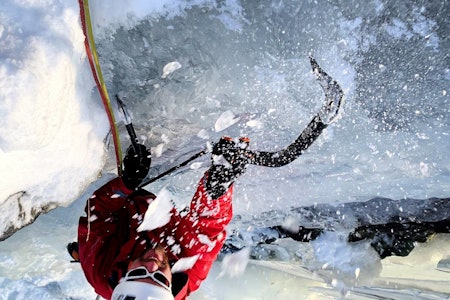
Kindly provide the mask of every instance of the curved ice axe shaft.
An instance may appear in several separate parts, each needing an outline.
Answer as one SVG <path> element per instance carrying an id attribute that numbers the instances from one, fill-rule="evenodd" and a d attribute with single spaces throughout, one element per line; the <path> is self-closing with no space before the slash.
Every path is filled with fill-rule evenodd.
<path id="1" fill-rule="evenodd" d="M 249 160 L 249 164 L 271 167 L 280 167 L 289 164 L 300 156 L 305 150 L 309 148 L 327 126 L 336 121 L 340 117 L 344 94 L 339 84 L 320 67 L 314 58 L 310 55 L 310 63 L 317 80 L 321 86 L 325 94 L 325 99 L 321 108 L 295 141 L 286 148 L 275 152 L 253 151 L 247 151 L 246 155 Z"/>

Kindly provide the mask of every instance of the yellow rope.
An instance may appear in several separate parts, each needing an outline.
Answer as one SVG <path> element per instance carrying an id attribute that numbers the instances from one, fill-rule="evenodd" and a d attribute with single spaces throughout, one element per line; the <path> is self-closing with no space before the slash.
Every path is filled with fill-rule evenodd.
<path id="1" fill-rule="evenodd" d="M 84 14 L 86 27 L 85 29 L 88 41 L 89 46 L 92 56 L 93 61 L 95 66 L 95 72 L 97 73 L 92 75 L 97 76 L 99 85 L 100 85 L 99 90 L 100 93 L 103 93 L 102 100 L 104 103 L 105 109 L 109 110 L 108 115 L 110 118 L 110 123 L 115 148 L 117 164 L 119 176 L 121 175 L 122 152 L 120 142 L 118 130 L 115 119 L 110 99 L 102 73 L 101 68 L 99 61 L 92 28 L 92 22 L 90 17 L 89 2 L 88 0 L 82 0 L 82 4 L 84 9 Z"/>

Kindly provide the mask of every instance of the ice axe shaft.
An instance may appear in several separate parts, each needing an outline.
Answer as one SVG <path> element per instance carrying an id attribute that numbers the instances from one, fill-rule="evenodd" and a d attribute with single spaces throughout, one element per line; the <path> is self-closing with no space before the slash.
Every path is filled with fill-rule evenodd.
<path id="1" fill-rule="evenodd" d="M 183 162 L 177 165 L 158 175 L 152 178 L 143 181 L 138 187 L 139 188 L 147 185 L 181 168 L 185 166 L 190 162 L 210 152 L 207 148 L 195 154 Z"/>
<path id="2" fill-rule="evenodd" d="M 116 100 L 119 107 L 124 117 L 124 120 L 125 126 L 130 137 L 131 142 L 136 154 L 138 154 L 140 158 L 141 156 L 141 149 L 138 145 L 139 141 L 138 139 L 132 123 L 131 117 L 128 110 L 126 106 L 117 94 L 116 95 Z"/>

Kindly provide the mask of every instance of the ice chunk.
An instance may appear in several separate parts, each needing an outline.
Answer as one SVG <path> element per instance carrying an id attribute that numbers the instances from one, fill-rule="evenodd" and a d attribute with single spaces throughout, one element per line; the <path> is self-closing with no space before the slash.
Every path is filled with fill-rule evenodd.
<path id="1" fill-rule="evenodd" d="M 197 135 L 198 137 L 206 140 L 210 138 L 209 134 L 208 134 L 207 130 L 203 129 L 199 131 Z"/>
<path id="2" fill-rule="evenodd" d="M 208 246 L 208 251 L 212 251 L 216 245 L 215 241 L 211 241 L 207 235 L 202 234 L 198 234 L 198 240 L 202 243 Z"/>
<path id="3" fill-rule="evenodd" d="M 239 118 L 235 116 L 235 114 L 231 111 L 229 110 L 222 113 L 217 121 L 216 120 L 215 127 L 215 131 L 218 132 L 222 131 L 227 128 L 233 125 L 239 121 Z"/>
<path id="4" fill-rule="evenodd" d="M 288 216 L 284 221 L 282 225 L 282 228 L 288 231 L 293 233 L 297 233 L 299 230 L 299 225 L 297 219 L 296 219 L 292 216 Z"/>
<path id="5" fill-rule="evenodd" d="M 163 152 L 164 146 L 165 144 L 163 143 L 158 144 L 156 147 L 151 147 L 151 150 L 152 154 L 156 157 L 161 157 L 161 156 Z"/>
<path id="6" fill-rule="evenodd" d="M 157 196 L 150 204 L 145 214 L 144 219 L 140 226 L 137 229 L 138 232 L 145 231 L 149 231 L 161 227 L 165 225 L 169 222 L 173 206 L 171 200 L 171 195 L 165 188 L 159 192 Z"/>
<path id="7" fill-rule="evenodd" d="M 250 120 L 245 124 L 249 127 L 252 127 L 257 129 L 261 129 L 263 127 L 263 123 L 259 120 Z"/>
<path id="8" fill-rule="evenodd" d="M 250 248 L 245 248 L 230 255 L 226 255 L 223 259 L 221 266 L 221 272 L 219 276 L 229 275 L 229 277 L 235 277 L 243 274 L 247 266 L 249 259 L 250 252 Z"/>
<path id="9" fill-rule="evenodd" d="M 173 62 L 171 62 L 165 65 L 163 69 L 163 75 L 160 77 L 165 78 L 167 78 L 168 74 L 169 75 L 178 69 L 180 69 L 182 66 L 179 62 L 175 61 Z"/>
<path id="10" fill-rule="evenodd" d="M 190 166 L 190 169 L 197 170 L 195 169 L 200 169 L 203 165 L 203 163 L 201 162 L 194 162 L 196 163 L 192 163 Z"/>
<path id="11" fill-rule="evenodd" d="M 171 270 L 173 274 L 174 273 L 181 272 L 191 269 L 194 265 L 198 259 L 199 255 L 194 255 L 196 256 L 182 258 L 177 261 L 173 266 Z"/>

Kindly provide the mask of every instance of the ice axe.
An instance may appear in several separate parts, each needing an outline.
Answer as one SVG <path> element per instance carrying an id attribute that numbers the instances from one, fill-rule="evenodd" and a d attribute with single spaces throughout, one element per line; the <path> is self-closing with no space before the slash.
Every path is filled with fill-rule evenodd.
<path id="1" fill-rule="evenodd" d="M 337 82 L 322 69 L 314 58 L 310 55 L 310 62 L 312 70 L 323 90 L 325 94 L 325 99 L 321 108 L 312 119 L 305 129 L 301 133 L 295 141 L 285 148 L 275 152 L 259 151 L 243 149 L 239 153 L 246 158 L 248 164 L 270 167 L 280 167 L 289 164 L 300 156 L 305 150 L 309 148 L 327 126 L 335 121 L 339 118 L 344 100 L 344 94 L 342 89 Z M 142 187 L 186 165 L 190 162 L 210 152 L 210 149 L 205 149 L 192 156 L 185 161 L 178 165 L 153 178 L 148 179 L 143 181 L 138 187 Z"/>
<path id="2" fill-rule="evenodd" d="M 136 154 L 140 157 L 142 156 L 141 149 L 138 145 L 139 141 L 138 139 L 132 123 L 131 117 L 128 110 L 126 106 L 117 94 L 115 96 L 119 109 L 122 113 L 124 120 L 125 126 L 130 137 L 131 142 Z"/>

